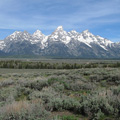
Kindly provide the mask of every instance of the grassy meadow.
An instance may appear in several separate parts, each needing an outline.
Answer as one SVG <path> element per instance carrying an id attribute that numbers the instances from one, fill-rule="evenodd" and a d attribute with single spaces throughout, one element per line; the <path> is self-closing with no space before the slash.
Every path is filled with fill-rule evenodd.
<path id="1" fill-rule="evenodd" d="M 118 60 L 75 60 L 64 59 L 60 60 L 6 60 L 2 59 L 0 62 L 0 120 L 120 120 L 120 61 Z"/>

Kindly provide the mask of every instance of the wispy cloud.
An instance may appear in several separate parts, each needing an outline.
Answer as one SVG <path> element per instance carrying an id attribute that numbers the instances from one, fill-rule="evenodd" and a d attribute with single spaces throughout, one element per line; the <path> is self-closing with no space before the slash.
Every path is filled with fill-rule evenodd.
<path id="1" fill-rule="evenodd" d="M 38 29 L 45 30 L 49 30 L 53 31 L 57 26 L 62 25 L 64 26 L 65 30 L 76 29 L 90 29 L 108 24 L 112 25 L 116 24 L 116 23 L 120 25 L 120 0 L 5 0 L 1 0 L 0 3 L 0 28 L 5 29 L 14 29 L 19 30 L 17 29 L 32 30 Z"/>
<path id="2" fill-rule="evenodd" d="M 20 3 L 24 1 L 22 0 L 17 6 L 17 2 L 14 1 L 16 0 L 4 0 L 4 2 L 0 2 L 1 5 L 2 3 L 2 6 L 6 6 L 5 4 L 7 4 L 7 1 L 10 1 L 7 6 L 8 6 L 7 8 L 3 7 L 3 11 L 0 12 L 0 26 L 3 27 L 13 27 L 20 28 L 22 27 L 28 29 L 33 27 L 42 26 L 44 27 L 45 26 L 52 23 L 51 28 L 55 23 L 55 25 L 64 24 L 70 26 L 69 24 L 70 24 L 76 28 L 75 24 L 80 24 L 93 23 L 93 21 L 96 23 L 101 21 L 101 24 L 107 23 L 116 22 L 116 21 L 119 22 L 118 17 L 115 17 L 110 19 L 108 19 L 104 17 L 112 15 L 111 16 L 115 14 L 120 14 L 120 8 L 119 1 L 108 0 L 104 1 L 103 0 L 96 2 L 94 1 L 96 0 L 76 0 L 76 2 L 72 0 L 71 0 L 72 2 L 67 1 L 69 0 L 61 0 L 61 2 L 53 0 L 52 2 L 49 0 L 34 0 L 34 2 L 26 0 L 26 2 L 24 3 Z M 33 5 L 35 4 L 41 4 L 37 6 L 37 8 Z M 6 10 L 4 14 L 4 9 L 7 9 L 7 12 Z M 15 5 L 12 7 L 13 2 Z M 77 8 L 73 8 L 76 7 L 77 5 Z M 31 6 L 26 6 L 29 5 Z M 13 7 L 16 6 L 18 7 Z"/>

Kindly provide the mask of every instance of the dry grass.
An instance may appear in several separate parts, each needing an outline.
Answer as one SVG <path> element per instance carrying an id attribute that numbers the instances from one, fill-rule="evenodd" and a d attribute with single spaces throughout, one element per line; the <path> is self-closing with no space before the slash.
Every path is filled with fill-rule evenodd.
<path id="1" fill-rule="evenodd" d="M 5 114 L 15 113 L 19 112 L 24 109 L 25 110 L 29 110 L 30 108 L 30 104 L 26 101 L 22 101 L 16 102 L 16 101 L 11 104 L 9 104 L 3 107 L 2 110 L 5 110 L 3 112 L 7 113 Z"/>
<path id="2" fill-rule="evenodd" d="M 37 98 L 33 100 L 31 100 L 32 105 L 33 104 L 37 104 L 38 103 L 42 104 L 42 100 L 39 98 L 40 99 Z"/>

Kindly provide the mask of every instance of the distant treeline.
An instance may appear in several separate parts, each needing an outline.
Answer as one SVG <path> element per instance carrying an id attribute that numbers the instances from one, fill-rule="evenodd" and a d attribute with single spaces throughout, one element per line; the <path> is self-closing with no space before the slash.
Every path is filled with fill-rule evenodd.
<path id="1" fill-rule="evenodd" d="M 96 68 L 100 67 L 104 68 L 109 67 L 113 68 L 120 67 L 120 62 L 106 63 L 103 62 L 99 63 L 100 62 L 96 63 L 90 63 L 88 62 L 83 64 L 75 63 L 58 63 L 38 62 L 24 61 L 20 60 L 22 61 L 18 60 L 6 60 L 4 61 L 0 61 L 0 68 L 5 68 L 20 69 L 73 69 L 88 68 Z"/>

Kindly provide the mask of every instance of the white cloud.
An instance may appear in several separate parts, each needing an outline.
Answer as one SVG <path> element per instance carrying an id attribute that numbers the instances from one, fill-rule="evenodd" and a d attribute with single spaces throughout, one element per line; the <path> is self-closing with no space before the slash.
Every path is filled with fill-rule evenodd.
<path id="1" fill-rule="evenodd" d="M 3 0 L 5 1 L 0 1 L 0 26 L 1 28 L 12 29 L 34 29 L 39 28 L 44 30 L 45 29 L 52 29 L 52 30 L 57 27 L 55 26 L 62 25 L 66 28 L 64 29 L 68 29 L 75 28 L 73 29 L 80 28 L 92 27 L 92 26 L 94 22 L 94 27 L 102 24 L 104 25 L 105 24 L 120 22 L 119 19 L 120 19 L 119 16 L 117 16 L 118 13 L 120 16 L 120 1 L 118 0 L 98 0 L 100 1 L 92 0 L 70 0 L 72 1 L 64 0 L 53 0 L 51 3 L 51 0 L 27 0 L 23 0 L 26 2 L 22 3 L 24 1 L 22 0 L 20 1 L 22 2 L 17 2 L 17 0 Z M 46 6 L 50 6 L 47 8 L 45 8 L 47 13 L 45 14 L 44 15 L 44 9 L 42 13 L 41 11 L 36 12 L 37 10 L 34 12 L 33 8 L 29 7 L 27 8 L 27 4 L 33 4 L 33 6 L 35 2 Z M 67 11 L 67 9 L 65 14 L 58 14 L 57 15 L 58 11 L 53 11 L 54 10 L 59 10 L 55 7 L 57 6 L 52 6 L 52 4 L 57 5 L 61 4 L 65 10 L 66 7 L 68 7 L 70 11 Z M 31 11 L 28 12 L 27 10 L 29 8 Z M 116 15 L 115 17 L 112 17 L 112 16 L 116 14 Z M 55 14 L 51 14 L 51 12 L 52 12 Z M 70 9 L 71 7 L 71 11 Z M 21 15 L 20 13 L 21 11 Z"/>

